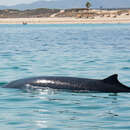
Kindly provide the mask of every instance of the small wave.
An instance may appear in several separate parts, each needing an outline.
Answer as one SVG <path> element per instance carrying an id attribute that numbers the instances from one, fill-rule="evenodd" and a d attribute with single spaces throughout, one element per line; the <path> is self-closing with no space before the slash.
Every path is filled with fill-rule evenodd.
<path id="1" fill-rule="evenodd" d="M 130 70 L 130 67 L 123 67 L 122 70 Z"/>
<path id="2" fill-rule="evenodd" d="M 0 82 L 0 86 L 3 86 L 9 82 Z"/>
<path id="3" fill-rule="evenodd" d="M 39 94 L 48 95 L 54 94 L 56 91 L 56 90 L 46 87 L 35 86 L 28 84 L 27 84 L 24 89 L 25 92 L 34 93 L 38 94 L 37 93 Z"/>

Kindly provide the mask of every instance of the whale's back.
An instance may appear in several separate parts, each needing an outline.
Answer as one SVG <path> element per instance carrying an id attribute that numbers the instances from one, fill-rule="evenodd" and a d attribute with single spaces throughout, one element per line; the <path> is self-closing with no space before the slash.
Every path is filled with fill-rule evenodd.
<path id="1" fill-rule="evenodd" d="M 115 75 L 110 76 L 102 80 L 94 79 L 81 78 L 71 77 L 59 77 L 51 76 L 39 77 L 27 78 L 18 80 L 11 82 L 4 87 L 15 88 L 25 88 L 25 89 L 30 87 L 41 88 L 45 88 L 60 89 L 64 90 L 77 91 L 81 92 L 82 91 L 87 92 L 85 91 L 94 92 L 126 92 L 130 92 L 130 88 L 120 83 L 117 78 L 118 78 L 118 75 L 115 74 Z"/>

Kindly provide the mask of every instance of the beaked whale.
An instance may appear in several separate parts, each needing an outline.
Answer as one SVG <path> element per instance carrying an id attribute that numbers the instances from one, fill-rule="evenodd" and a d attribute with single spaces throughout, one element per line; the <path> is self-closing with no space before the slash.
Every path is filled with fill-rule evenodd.
<path id="1" fill-rule="evenodd" d="M 61 90 L 65 90 L 77 92 L 96 92 L 111 93 L 128 92 L 130 92 L 130 88 L 124 85 L 118 81 L 118 76 L 119 75 L 115 74 L 103 79 L 89 79 L 85 78 L 67 77 L 59 77 L 53 76 L 37 77 L 21 79 L 13 81 L 4 86 L 5 87 L 10 88 L 14 88 L 25 89 L 29 87 L 30 86 L 37 88 L 43 89 L 48 88 L 56 89 Z"/>

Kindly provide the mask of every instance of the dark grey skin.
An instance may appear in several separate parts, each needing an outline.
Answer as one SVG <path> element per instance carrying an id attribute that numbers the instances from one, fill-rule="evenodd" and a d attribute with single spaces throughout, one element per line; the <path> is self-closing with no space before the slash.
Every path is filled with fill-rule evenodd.
<path id="1" fill-rule="evenodd" d="M 100 80 L 98 79 L 90 79 L 84 78 L 66 77 L 57 77 L 53 76 L 43 77 L 37 77 L 31 78 L 21 79 L 11 82 L 8 84 L 3 87 L 12 88 L 24 89 L 32 87 L 37 88 L 43 89 L 48 88 L 50 88 L 60 90 L 66 90 L 76 92 L 96 92 L 111 93 L 128 92 L 130 92 L 130 88 L 124 85 L 118 81 L 118 75 L 116 74 L 113 75 L 108 77 L 108 78 Z"/>

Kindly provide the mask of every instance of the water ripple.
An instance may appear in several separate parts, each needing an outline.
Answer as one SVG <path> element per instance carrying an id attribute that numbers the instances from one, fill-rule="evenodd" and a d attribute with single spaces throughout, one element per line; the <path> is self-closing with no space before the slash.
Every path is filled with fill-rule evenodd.
<path id="1" fill-rule="evenodd" d="M 121 81 L 130 87 L 130 83 L 129 81 L 130 77 L 129 73 L 130 67 L 129 65 L 130 61 L 129 55 L 130 51 L 129 40 L 130 28 L 130 24 L 106 24 L 94 25 L 89 24 L 67 25 L 29 25 L 25 26 L 21 25 L 0 25 L 0 57 L 1 61 L 0 68 L 0 113 L 1 111 L 0 120 L 0 127 L 7 130 L 14 129 L 35 129 L 39 130 L 46 129 L 80 129 L 84 130 L 89 129 L 107 129 L 111 130 L 116 129 L 130 129 L 129 120 L 130 122 L 130 94 L 126 93 L 119 94 L 91 93 L 79 93 L 63 92 L 43 90 L 33 91 L 29 91 L 7 88 L 2 88 L 2 86 L 13 80 L 26 77 L 43 75 L 74 76 L 92 78 L 104 78 L 114 73 L 118 73 Z"/>

